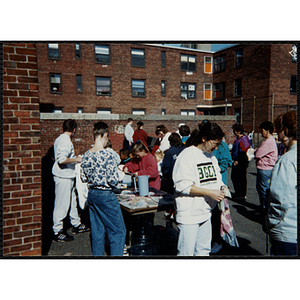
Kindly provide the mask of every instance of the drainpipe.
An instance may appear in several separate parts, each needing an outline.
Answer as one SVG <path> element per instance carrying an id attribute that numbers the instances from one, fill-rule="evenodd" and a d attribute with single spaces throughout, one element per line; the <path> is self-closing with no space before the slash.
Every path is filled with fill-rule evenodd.
<path id="1" fill-rule="evenodd" d="M 273 124 L 274 120 L 274 93 L 272 93 L 272 106 L 271 115 L 272 113 L 271 121 Z"/>
<path id="2" fill-rule="evenodd" d="M 225 99 L 225 116 L 227 116 L 227 99 Z"/>
<path id="3" fill-rule="evenodd" d="M 241 99 L 241 124 L 243 124 L 243 96 Z"/>

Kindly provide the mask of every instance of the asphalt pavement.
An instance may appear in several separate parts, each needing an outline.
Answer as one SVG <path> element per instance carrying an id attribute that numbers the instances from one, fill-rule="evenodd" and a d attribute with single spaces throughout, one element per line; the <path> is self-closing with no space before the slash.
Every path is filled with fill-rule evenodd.
<path id="1" fill-rule="evenodd" d="M 262 229 L 262 220 L 258 212 L 259 201 L 256 189 L 256 170 L 255 161 L 250 161 L 247 174 L 248 185 L 247 190 L 247 197 L 246 201 L 229 200 L 230 211 L 233 224 L 239 245 L 239 247 L 232 247 L 223 241 L 223 247 L 217 254 L 211 255 L 211 258 L 265 258 L 269 256 L 268 239 Z M 90 232 L 74 235 L 74 241 L 64 243 L 52 241 L 51 236 L 51 224 L 43 231 L 44 236 L 43 241 L 43 253 L 45 257 L 93 258 L 91 249 Z M 155 237 L 154 248 L 151 256 L 139 256 L 142 258 L 176 258 L 176 249 L 177 227 L 175 223 L 167 220 L 164 216 L 164 211 L 155 213 L 154 219 L 154 228 L 152 231 Z M 228 185 L 232 193 L 234 190 L 230 177 L 232 168 L 228 168 Z M 88 223 L 88 212 L 81 211 L 83 223 Z M 138 256 L 128 256 L 123 259 L 137 258 Z M 68 231 L 71 235 L 71 226 Z"/>

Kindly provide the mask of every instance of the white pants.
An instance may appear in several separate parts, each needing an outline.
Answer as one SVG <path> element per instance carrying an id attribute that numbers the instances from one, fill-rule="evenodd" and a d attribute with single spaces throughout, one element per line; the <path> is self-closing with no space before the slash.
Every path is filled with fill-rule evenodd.
<path id="1" fill-rule="evenodd" d="M 209 256 L 211 249 L 212 230 L 211 229 L 211 219 L 209 218 L 208 220 L 202 223 L 198 224 L 178 224 L 179 233 L 178 246 L 177 245 L 178 252 L 178 256 Z"/>
<path id="2" fill-rule="evenodd" d="M 78 213 L 77 206 L 77 202 L 74 185 L 75 179 L 61 178 L 54 175 L 55 189 L 55 199 L 53 215 L 53 230 L 56 235 L 63 227 L 63 222 L 69 211 L 70 222 L 72 226 L 77 227 L 81 222 Z"/>

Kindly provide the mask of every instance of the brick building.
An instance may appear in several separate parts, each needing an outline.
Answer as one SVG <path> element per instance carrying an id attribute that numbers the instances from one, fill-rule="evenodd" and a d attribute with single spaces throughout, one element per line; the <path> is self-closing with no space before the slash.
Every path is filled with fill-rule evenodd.
<path id="1" fill-rule="evenodd" d="M 295 109 L 297 104 L 297 92 L 296 88 L 297 64 L 290 54 L 293 44 L 253 44 L 251 45 L 237 45 L 218 52 L 214 54 L 214 73 L 213 78 L 214 90 L 213 101 L 215 105 L 227 103 L 232 104 L 233 109 L 238 121 L 242 123 L 247 130 L 253 129 L 259 133 L 259 123 L 269 120 L 273 122 L 278 115 L 291 109 Z"/>
<path id="2" fill-rule="evenodd" d="M 162 46 L 143 44 L 127 44 L 123 43 L 99 44 L 95 43 L 77 44 L 71 43 L 47 44 L 38 43 L 37 48 L 37 55 L 39 63 L 40 98 L 41 112 L 61 111 L 65 113 L 75 113 L 79 112 L 88 113 L 137 114 L 197 115 L 196 105 L 201 104 L 212 104 L 212 83 L 213 77 L 212 66 L 213 56 L 211 51 L 199 51 Z"/>

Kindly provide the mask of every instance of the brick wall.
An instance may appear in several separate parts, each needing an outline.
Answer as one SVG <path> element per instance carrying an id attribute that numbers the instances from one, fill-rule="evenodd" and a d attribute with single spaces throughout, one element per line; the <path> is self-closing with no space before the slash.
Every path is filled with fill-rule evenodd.
<path id="1" fill-rule="evenodd" d="M 30 256 L 41 255 L 41 229 L 42 225 L 41 220 L 42 211 L 41 194 L 41 161 L 40 138 L 40 123 L 38 82 L 36 49 L 35 44 L 26 43 L 18 44 L 3 44 L 3 256 Z"/>
<path id="2" fill-rule="evenodd" d="M 87 116 L 84 114 L 45 114 L 41 113 L 41 145 L 42 157 L 46 154 L 50 147 L 52 147 L 55 140 L 62 132 L 62 124 L 65 119 L 72 118 L 76 120 L 78 124 L 76 135 L 73 140 L 76 155 L 82 155 L 90 148 L 93 143 L 93 127 L 95 123 L 101 120 L 107 123 L 110 129 L 110 134 L 109 134 L 114 150 L 118 152 L 123 147 L 124 129 L 127 123 L 127 118 L 131 116 L 134 120 L 133 128 L 136 129 L 136 123 L 140 120 L 142 120 L 144 124 L 144 130 L 147 132 L 148 136 L 155 137 L 155 129 L 157 125 L 163 124 L 172 132 L 177 132 L 179 123 L 184 123 L 189 126 L 191 130 L 195 129 L 200 122 L 205 119 L 208 119 L 212 122 L 216 122 L 221 127 L 225 134 L 228 143 L 233 143 L 235 138 L 232 132 L 232 124 L 235 123 L 235 116 L 190 116 L 188 120 L 181 116 L 163 116 L 159 115 L 145 116 L 139 116 L 139 118 L 134 118 L 137 116 L 127 115 L 121 115 L 116 118 L 112 115 L 108 116 L 103 115 L 102 119 L 98 114 L 91 114 Z"/>

